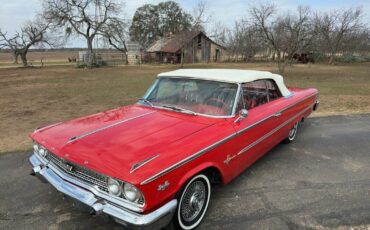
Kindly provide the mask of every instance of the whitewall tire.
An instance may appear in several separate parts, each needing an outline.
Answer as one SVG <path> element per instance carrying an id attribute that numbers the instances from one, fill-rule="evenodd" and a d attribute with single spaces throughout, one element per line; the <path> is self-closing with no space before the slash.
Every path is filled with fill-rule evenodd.
<path id="1" fill-rule="evenodd" d="M 294 141 L 295 140 L 298 129 L 299 121 L 297 121 L 289 132 L 288 137 L 283 141 L 286 143 L 290 143 Z"/>
<path id="2" fill-rule="evenodd" d="M 209 180 L 207 176 L 203 174 L 198 174 L 191 179 L 183 190 L 179 202 L 176 214 L 176 221 L 179 227 L 182 229 L 188 230 L 196 228 L 202 220 L 207 210 L 211 194 L 211 185 Z"/>

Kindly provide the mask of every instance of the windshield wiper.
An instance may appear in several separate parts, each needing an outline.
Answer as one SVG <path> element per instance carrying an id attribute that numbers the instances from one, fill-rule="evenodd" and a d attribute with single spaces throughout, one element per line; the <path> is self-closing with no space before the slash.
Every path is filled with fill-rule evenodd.
<path id="1" fill-rule="evenodd" d="M 151 106 L 149 107 L 154 107 L 154 105 L 148 100 L 144 98 L 140 98 L 137 100 L 145 102 L 147 104 Z"/>
<path id="2" fill-rule="evenodd" d="M 160 105 L 161 107 L 168 108 L 172 110 L 181 112 L 194 115 L 196 115 L 198 114 L 194 112 L 190 110 L 189 110 L 179 107 L 172 105 L 162 105 L 164 104 Z"/>

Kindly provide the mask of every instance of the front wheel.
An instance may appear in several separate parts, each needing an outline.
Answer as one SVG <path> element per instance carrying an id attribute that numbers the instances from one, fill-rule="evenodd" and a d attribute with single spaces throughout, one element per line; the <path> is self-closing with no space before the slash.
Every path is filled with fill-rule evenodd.
<path id="1" fill-rule="evenodd" d="M 288 137 L 283 141 L 286 143 L 290 143 L 294 141 L 295 140 L 298 128 L 299 121 L 297 121 L 289 132 Z"/>
<path id="2" fill-rule="evenodd" d="M 174 218 L 174 225 L 179 228 L 187 230 L 196 228 L 202 220 L 207 210 L 211 194 L 211 185 L 209 180 L 207 176 L 203 174 L 198 174 L 191 179 L 186 185 L 182 191 L 177 210 L 176 215 Z"/>

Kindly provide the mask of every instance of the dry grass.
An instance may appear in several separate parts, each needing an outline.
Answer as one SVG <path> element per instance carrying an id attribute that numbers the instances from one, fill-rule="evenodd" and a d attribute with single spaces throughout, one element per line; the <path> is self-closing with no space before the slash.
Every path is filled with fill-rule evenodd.
<path id="1" fill-rule="evenodd" d="M 59 62 L 68 63 L 68 58 L 78 57 L 78 51 L 54 51 L 36 52 L 30 51 L 27 55 L 28 60 L 30 63 L 34 63 L 36 64 L 40 63 L 41 59 L 43 59 L 43 62 Z M 12 64 L 13 60 L 12 54 L 8 53 L 0 53 L 0 64 L 3 65 L 7 65 Z M 21 62 L 20 58 L 19 57 L 19 62 Z"/>
<path id="2" fill-rule="evenodd" d="M 76 69 L 71 66 L 63 67 L 49 67 L 41 69 L 0 69 L 0 148 L 0 153 L 24 151 L 30 148 L 30 142 L 27 136 L 36 127 L 85 115 L 133 103 L 141 96 L 152 82 L 156 74 L 165 71 L 178 68 L 178 66 L 170 65 L 160 66 L 123 67 L 92 69 Z M 358 113 L 370 112 L 370 63 L 363 64 L 335 66 L 319 65 L 295 65 L 286 69 L 285 80 L 289 86 L 306 87 L 315 87 L 319 89 L 322 103 L 318 115 Z M 260 63 L 262 64 L 243 64 L 195 65 L 186 67 L 203 68 L 231 68 L 254 69 L 274 71 L 276 67 L 272 64 Z"/>

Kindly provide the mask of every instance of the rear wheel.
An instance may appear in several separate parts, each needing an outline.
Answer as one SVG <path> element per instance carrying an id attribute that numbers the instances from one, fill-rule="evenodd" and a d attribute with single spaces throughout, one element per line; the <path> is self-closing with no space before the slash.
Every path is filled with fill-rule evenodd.
<path id="1" fill-rule="evenodd" d="M 187 230 L 196 228 L 202 220 L 207 210 L 210 198 L 211 192 L 211 185 L 209 179 L 206 175 L 202 174 L 198 174 L 191 179 L 186 185 L 182 191 L 177 210 L 176 214 L 174 217 L 173 224 L 178 228 Z"/>
<path id="2" fill-rule="evenodd" d="M 299 123 L 299 121 L 297 121 L 289 132 L 288 136 L 284 141 L 284 143 L 290 143 L 294 141 L 296 137 L 297 132 Z"/>

